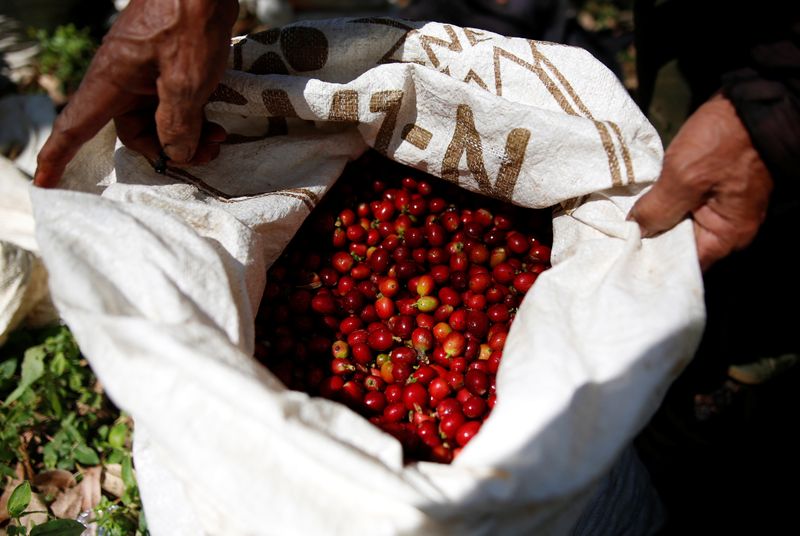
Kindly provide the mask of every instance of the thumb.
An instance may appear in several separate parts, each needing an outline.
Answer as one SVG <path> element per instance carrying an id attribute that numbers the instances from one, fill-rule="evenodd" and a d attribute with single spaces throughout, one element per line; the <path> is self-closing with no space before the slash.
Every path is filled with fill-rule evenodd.
<path id="1" fill-rule="evenodd" d="M 189 163 L 196 151 L 201 134 L 204 117 L 203 108 L 206 99 L 197 92 L 196 88 L 191 87 L 178 75 L 178 80 L 160 77 L 157 82 L 157 87 L 159 102 L 155 115 L 157 134 L 164 151 L 171 161 L 181 164 Z"/>
<path id="2" fill-rule="evenodd" d="M 651 237 L 661 232 L 672 228 L 703 203 L 706 192 L 702 189 L 680 178 L 680 173 L 674 170 L 665 159 L 665 166 L 661 175 L 649 191 L 644 194 L 634 205 L 628 215 L 628 220 L 636 221 L 640 226 L 643 237 Z"/>

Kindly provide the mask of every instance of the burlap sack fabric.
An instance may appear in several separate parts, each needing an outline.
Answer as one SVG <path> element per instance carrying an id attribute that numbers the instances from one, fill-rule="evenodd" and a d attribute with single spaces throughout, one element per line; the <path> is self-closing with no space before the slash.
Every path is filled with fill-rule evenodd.
<path id="1" fill-rule="evenodd" d="M 49 273 L 53 299 L 112 398 L 136 420 L 135 460 L 147 515 L 154 534 L 517 534 L 569 532 L 601 476 L 655 409 L 667 385 L 692 355 L 703 323 L 702 286 L 689 223 L 644 242 L 625 215 L 644 186 L 658 176 L 662 154 L 659 138 L 613 75 L 584 51 L 554 44 L 507 38 L 466 28 L 375 18 L 304 22 L 237 40 L 232 47 L 229 70 L 207 107 L 207 117 L 224 125 L 230 134 L 219 158 L 203 168 L 171 169 L 158 176 L 141 156 L 103 141 L 92 144 L 69 170 L 65 190 L 31 192 L 39 249 Z M 451 466 L 423 463 L 404 466 L 398 443 L 343 406 L 287 390 L 252 359 L 254 317 L 264 287 L 266 270 L 347 163 L 369 148 L 470 189 L 529 207 L 554 207 L 553 268 L 541 276 L 521 307 L 508 338 L 498 379 L 498 404 L 480 432 Z"/>

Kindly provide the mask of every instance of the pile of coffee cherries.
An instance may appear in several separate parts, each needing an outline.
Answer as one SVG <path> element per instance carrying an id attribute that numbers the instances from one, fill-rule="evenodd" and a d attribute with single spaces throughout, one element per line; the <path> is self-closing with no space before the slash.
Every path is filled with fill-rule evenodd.
<path id="1" fill-rule="evenodd" d="M 497 401 L 495 378 L 510 325 L 524 295 L 550 263 L 551 211 L 524 209 L 469 192 L 451 184 L 369 153 L 351 165 L 306 221 L 270 271 L 257 322 L 257 356 L 287 387 L 344 403 L 402 442 L 406 461 L 422 460 L 449 463 L 478 431 Z"/>

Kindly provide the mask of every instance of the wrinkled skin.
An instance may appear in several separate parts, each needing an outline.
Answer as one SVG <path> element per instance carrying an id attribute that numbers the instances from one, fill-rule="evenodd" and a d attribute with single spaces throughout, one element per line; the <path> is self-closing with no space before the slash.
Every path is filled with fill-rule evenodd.
<path id="1" fill-rule="evenodd" d="M 205 120 L 203 106 L 223 75 L 229 48 L 231 29 L 238 15 L 238 2 L 234 0 L 132 0 L 109 31 L 93 60 L 81 85 L 55 122 L 52 133 L 40 152 L 34 180 L 38 186 L 53 187 L 58 183 L 66 166 L 82 146 L 113 118 L 120 141 L 152 161 L 158 157 L 162 147 L 171 165 L 205 164 L 219 154 L 219 145 L 225 138 L 224 129 Z"/>
<path id="2" fill-rule="evenodd" d="M 764 219 L 773 185 L 771 176 L 752 144 L 749 134 L 738 117 L 733 104 L 721 95 L 716 95 L 700 107 L 684 124 L 666 151 L 661 175 L 652 188 L 638 200 L 628 217 L 638 222 L 644 236 L 649 237 L 671 228 L 687 216 L 693 219 L 699 261 L 703 271 L 733 251 L 744 248 L 752 241 Z"/>

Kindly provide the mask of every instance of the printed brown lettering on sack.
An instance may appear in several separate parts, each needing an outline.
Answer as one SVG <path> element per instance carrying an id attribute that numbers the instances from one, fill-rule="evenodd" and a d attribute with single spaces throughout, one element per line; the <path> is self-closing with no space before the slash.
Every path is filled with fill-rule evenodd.
<path id="1" fill-rule="evenodd" d="M 269 74 L 279 74 L 288 75 L 289 71 L 286 65 L 280 57 L 279 55 L 274 52 L 270 51 L 258 57 L 247 70 L 247 73 L 268 75 Z"/>
<path id="2" fill-rule="evenodd" d="M 404 45 L 409 36 L 412 35 L 418 31 L 398 20 L 392 19 L 369 17 L 371 18 L 362 18 L 349 21 L 350 23 L 371 24 L 391 27 L 404 30 L 404 32 L 400 37 L 390 48 L 387 52 L 383 54 L 377 63 L 378 65 L 392 63 L 397 63 L 401 60 L 393 59 L 392 57 L 396 51 Z M 414 61 L 411 63 L 424 64 L 420 61 Z"/>
<path id="3" fill-rule="evenodd" d="M 593 121 L 608 159 L 609 172 L 614 186 L 619 186 L 623 184 L 618 157 L 610 134 L 604 122 L 595 120 L 591 112 L 567 79 L 553 63 L 539 50 L 535 41 L 529 41 L 530 47 L 536 63 L 536 74 L 554 97 L 565 112 L 573 115 L 581 115 Z M 609 122 L 621 148 L 629 183 L 634 183 L 635 181 L 632 163 L 627 145 L 619 128 L 613 122 Z M 566 92 L 566 96 L 556 85 L 545 73 L 542 65 L 548 68 L 554 75 Z M 579 114 L 567 103 L 567 94 L 581 114 Z"/>
<path id="4" fill-rule="evenodd" d="M 288 133 L 288 125 L 286 121 L 286 117 L 299 117 L 290 100 L 288 94 L 285 90 L 268 89 L 262 92 L 262 100 L 267 111 L 271 116 L 268 121 L 268 131 L 267 136 L 271 136 L 284 135 Z"/>
<path id="5" fill-rule="evenodd" d="M 537 74 L 538 66 L 524 60 L 518 56 L 499 47 L 495 46 L 493 49 L 493 58 L 495 82 L 495 87 L 496 95 L 502 96 L 501 59 L 505 58 L 530 71 Z"/>
<path id="6" fill-rule="evenodd" d="M 461 52 L 463 49 L 456 33 L 452 26 L 448 25 L 444 25 L 445 30 L 450 38 L 450 42 L 438 37 L 427 35 L 422 35 L 419 40 L 422 47 L 425 51 L 434 67 L 438 67 L 440 62 L 433 50 L 432 45 L 438 45 L 455 52 Z"/>
<path id="7" fill-rule="evenodd" d="M 509 201 L 513 198 L 513 192 L 523 164 L 525 153 L 531 134 L 528 129 L 520 128 L 516 128 L 507 135 L 504 157 L 493 190 L 493 196 L 504 200 Z"/>
<path id="8" fill-rule="evenodd" d="M 237 91 L 225 85 L 220 83 L 215 89 L 209 98 L 209 102 L 223 102 L 238 105 L 244 105 L 248 103 L 247 99 Z"/>
<path id="9" fill-rule="evenodd" d="M 403 127 L 401 134 L 401 138 L 406 141 L 407 141 L 419 149 L 423 150 L 426 149 L 432 138 L 433 134 L 426 129 L 415 124 L 409 123 Z"/>
<path id="10" fill-rule="evenodd" d="M 633 165 L 629 149 L 619 126 L 614 122 L 608 121 L 607 123 L 611 128 L 621 148 L 626 174 L 628 178 L 628 184 L 634 184 L 636 180 L 633 169 Z"/>
<path id="11" fill-rule="evenodd" d="M 474 70 L 470 69 L 464 80 L 465 84 L 473 81 L 483 89 L 489 91 L 488 85 L 480 77 Z"/>
<path id="12" fill-rule="evenodd" d="M 374 113 L 385 111 L 386 115 L 380 127 L 374 143 L 374 148 L 382 154 L 386 154 L 390 142 L 395 128 L 404 93 L 402 90 L 388 90 L 374 93 L 371 98 L 370 103 L 370 111 Z"/>
<path id="13" fill-rule="evenodd" d="M 283 29 L 280 34 L 280 45 L 284 58 L 295 71 L 304 72 L 319 70 L 326 64 L 328 56 L 328 41 L 324 33 L 315 28 L 298 26 Z"/>
<path id="14" fill-rule="evenodd" d="M 458 53 L 463 52 L 463 46 L 454 27 L 450 25 L 441 25 L 447 34 L 449 40 L 439 37 L 426 34 L 419 37 L 419 44 L 425 52 L 433 66 L 438 68 L 441 63 L 440 58 L 433 49 L 433 45 Z M 396 63 L 403 61 L 392 57 L 396 51 L 405 45 L 409 38 L 421 32 L 399 21 L 394 19 L 371 17 L 352 20 L 350 23 L 372 24 L 381 25 L 404 30 L 404 32 L 385 54 L 383 54 L 377 64 Z M 480 39 L 485 33 L 465 28 L 460 28 L 464 33 L 471 47 L 481 42 L 492 40 L 491 36 Z M 424 61 L 416 60 L 406 60 L 406 62 L 424 65 Z M 442 72 L 449 75 L 449 69 L 445 68 Z"/>
<path id="15" fill-rule="evenodd" d="M 474 46 L 481 42 L 488 41 L 492 39 L 491 37 L 486 37 L 481 39 L 486 33 L 472 29 L 468 28 L 463 28 L 463 31 L 466 37 L 471 46 Z"/>
<path id="16" fill-rule="evenodd" d="M 583 116 L 593 120 L 592 114 L 567 79 L 560 71 L 539 49 L 536 42 L 531 40 L 529 43 L 534 60 L 536 69 L 534 71 L 542 82 L 556 99 L 564 111 L 571 115 L 580 115 L 567 103 L 565 94 L 548 76 L 543 69 L 542 64 L 546 67 L 553 73 L 572 101 Z"/>
<path id="17" fill-rule="evenodd" d="M 359 102 L 359 94 L 354 90 L 341 90 L 334 93 L 331 104 L 328 116 L 328 121 L 355 123 L 359 123 L 359 112 L 358 108 Z"/>
<path id="18" fill-rule="evenodd" d="M 612 183 L 614 186 L 618 186 L 622 185 L 619 161 L 616 153 L 612 139 L 606 126 L 603 122 L 594 120 L 594 123 L 600 136 L 602 145 L 607 155 L 609 169 L 612 179 Z"/>
<path id="19" fill-rule="evenodd" d="M 462 104 L 457 107 L 456 125 L 454 135 L 446 151 L 442 164 L 441 174 L 442 178 L 458 184 L 459 180 L 459 164 L 465 151 L 467 155 L 467 165 L 479 187 L 481 193 L 508 201 L 512 199 L 513 191 L 520 173 L 525 153 L 531 134 L 528 129 L 520 128 L 514 129 L 507 135 L 504 157 L 494 187 L 490 184 L 483 157 L 482 143 L 474 122 L 474 115 L 470 107 Z"/>
<path id="20" fill-rule="evenodd" d="M 601 143 L 606 153 L 612 185 L 618 186 L 623 184 L 618 157 L 609 130 L 603 122 L 595 120 L 588 108 L 566 78 L 546 56 L 538 49 L 536 41 L 530 40 L 529 43 L 533 58 L 533 63 L 527 61 L 512 53 L 495 46 L 493 56 L 496 94 L 502 97 L 502 77 L 501 60 L 508 60 L 534 73 L 552 96 L 563 111 L 569 115 L 580 116 L 592 120 L 600 138 Z M 630 183 L 635 182 L 629 151 L 620 131 L 612 125 L 612 130 L 620 145 L 626 172 Z M 558 84 L 546 73 L 543 66 L 553 73 Z"/>
<path id="21" fill-rule="evenodd" d="M 266 45 L 271 45 L 277 43 L 280 36 L 281 32 L 280 28 L 273 28 L 268 30 L 248 35 L 247 39 Z"/>
<path id="22" fill-rule="evenodd" d="M 441 177 L 457 184 L 459 183 L 459 163 L 465 151 L 467 155 L 467 165 L 478 185 L 482 194 L 489 195 L 491 190 L 484 164 L 482 146 L 480 136 L 474 124 L 474 115 L 472 110 L 466 103 L 457 106 L 456 124 L 453 137 L 446 151 L 442 164 Z"/>

